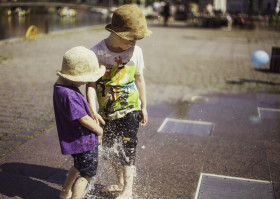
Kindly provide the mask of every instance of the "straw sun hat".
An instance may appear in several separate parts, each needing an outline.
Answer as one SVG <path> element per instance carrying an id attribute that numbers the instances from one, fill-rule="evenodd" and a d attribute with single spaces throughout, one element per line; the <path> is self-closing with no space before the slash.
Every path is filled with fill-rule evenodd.
<path id="1" fill-rule="evenodd" d="M 116 9 L 113 13 L 112 22 L 105 27 L 105 29 L 116 34 L 122 38 L 128 40 L 139 40 L 143 38 L 152 34 L 152 33 L 147 27 L 146 19 L 142 11 L 138 8 L 132 5 L 123 5 Z"/>
<path id="2" fill-rule="evenodd" d="M 64 54 L 63 58 L 62 67 L 61 71 L 57 71 L 57 75 L 65 79 L 76 82 L 94 82 L 104 75 L 106 69 L 102 64 L 100 67 L 96 56 L 94 52 L 86 48 L 81 46 L 77 46 L 69 50 Z"/>

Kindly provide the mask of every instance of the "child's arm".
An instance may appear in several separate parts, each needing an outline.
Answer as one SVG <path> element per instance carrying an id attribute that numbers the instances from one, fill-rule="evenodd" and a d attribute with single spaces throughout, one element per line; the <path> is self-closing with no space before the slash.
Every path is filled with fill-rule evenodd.
<path id="1" fill-rule="evenodd" d="M 100 123 L 104 125 L 105 123 L 105 122 L 99 114 L 97 113 L 96 108 L 96 93 L 95 86 L 96 88 L 96 83 L 88 83 L 86 87 L 86 91 L 87 99 L 89 103 L 89 108 L 93 117 L 97 122 L 98 124 Z"/>
<path id="2" fill-rule="evenodd" d="M 100 145 L 102 145 L 102 142 L 103 130 L 95 120 L 88 115 L 87 115 L 83 117 L 78 119 L 78 120 L 83 126 L 92 131 L 96 133 L 95 134 L 99 137 L 98 138 Z"/>
<path id="3" fill-rule="evenodd" d="M 141 102 L 141 108 L 142 120 L 140 121 L 140 125 L 143 126 L 145 126 L 148 121 L 148 115 L 146 107 L 146 90 L 144 76 L 141 74 L 135 76 L 135 83 L 139 93 L 139 98 Z"/>

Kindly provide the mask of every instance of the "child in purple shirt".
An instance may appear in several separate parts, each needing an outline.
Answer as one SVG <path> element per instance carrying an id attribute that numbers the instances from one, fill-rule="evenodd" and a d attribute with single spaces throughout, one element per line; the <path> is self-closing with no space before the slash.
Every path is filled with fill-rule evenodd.
<path id="1" fill-rule="evenodd" d="M 62 69 L 61 71 L 57 72 L 58 78 L 54 85 L 53 96 L 53 102 L 56 122 L 58 135 L 62 154 L 71 154 L 74 159 L 74 166 L 69 170 L 61 193 L 59 197 L 61 199 L 81 199 L 88 183 L 95 174 L 98 164 L 98 145 L 102 143 L 103 130 L 93 118 L 90 112 L 88 104 L 78 87 L 91 82 L 95 82 L 105 74 L 105 66 L 99 67 L 96 55 L 90 50 L 80 46 L 73 48 L 66 52 L 63 58 Z"/>

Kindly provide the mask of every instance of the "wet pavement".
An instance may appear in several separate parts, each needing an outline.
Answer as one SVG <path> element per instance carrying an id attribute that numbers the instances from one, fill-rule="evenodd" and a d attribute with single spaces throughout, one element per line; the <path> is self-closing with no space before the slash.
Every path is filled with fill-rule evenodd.
<path id="1" fill-rule="evenodd" d="M 149 26 L 154 33 L 151 37 L 138 41 L 143 50 L 146 68 L 145 77 L 147 88 L 149 123 L 140 129 L 136 163 L 137 169 L 134 190 L 134 198 L 145 199 L 180 199 L 207 198 L 207 190 L 203 190 L 200 179 L 205 174 L 242 179 L 269 183 L 273 188 L 272 193 L 264 196 L 257 188 L 251 198 L 280 198 L 280 129 L 280 118 L 278 112 L 280 108 L 280 74 L 272 73 L 268 70 L 269 64 L 262 68 L 254 68 L 250 62 L 250 56 L 256 50 L 261 49 L 271 53 L 271 46 L 279 46 L 279 32 L 260 30 L 237 30 L 227 31 L 223 29 L 194 29 L 178 23 L 165 28 L 155 25 Z M 34 40 L 25 40 L 2 42 L 0 50 L 1 101 L 0 106 L 0 198 L 17 198 L 44 199 L 57 198 L 66 174 L 72 163 L 71 157 L 61 155 L 58 143 L 52 108 L 52 85 L 56 78 L 55 71 L 60 68 L 63 53 L 73 46 L 82 45 L 89 48 L 109 34 L 105 31 L 95 30 L 82 30 L 75 32 L 71 32 L 39 37 Z M 86 198 L 115 198 L 109 195 L 101 195 L 97 192 L 102 186 L 116 182 L 113 172 L 107 162 L 101 159 L 97 176 L 88 192 Z M 167 133 L 160 130 L 166 118 L 179 122 L 186 122 L 192 126 L 182 126 L 175 123 L 172 127 L 174 132 Z M 202 130 L 202 124 L 212 124 L 210 134 L 194 134 Z M 249 198 L 245 193 L 237 198 Z M 220 198 L 225 198 L 221 193 Z"/>

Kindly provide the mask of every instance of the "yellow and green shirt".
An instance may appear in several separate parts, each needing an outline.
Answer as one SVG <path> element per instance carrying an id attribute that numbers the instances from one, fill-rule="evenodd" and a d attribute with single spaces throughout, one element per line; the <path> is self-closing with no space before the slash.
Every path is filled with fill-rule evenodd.
<path id="1" fill-rule="evenodd" d="M 100 64 L 106 66 L 106 71 L 103 77 L 97 81 L 97 85 L 96 89 L 97 93 L 97 97 L 99 105 L 99 114 L 105 119 L 116 119 L 124 117 L 126 114 L 135 110 L 140 110 L 140 105 L 139 94 L 135 84 L 135 75 L 143 74 L 144 64 L 143 56 L 141 48 L 138 46 L 132 47 L 125 51 L 120 53 L 113 52 L 108 49 L 104 40 L 100 42 L 92 48 L 96 55 Z"/>

